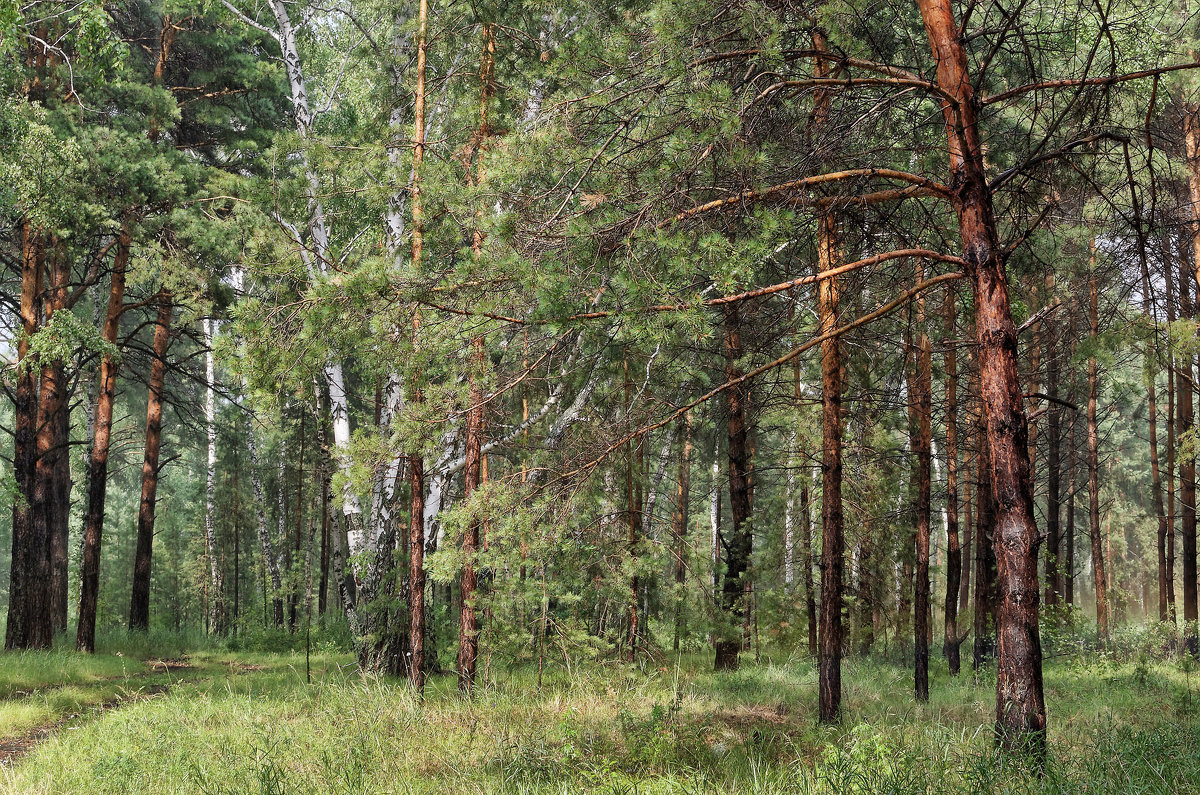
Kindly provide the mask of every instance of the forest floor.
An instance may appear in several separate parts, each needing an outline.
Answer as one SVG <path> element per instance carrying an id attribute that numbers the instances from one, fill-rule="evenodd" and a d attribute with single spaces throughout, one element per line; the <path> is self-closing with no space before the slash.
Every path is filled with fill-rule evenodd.
<path id="1" fill-rule="evenodd" d="M 747 664 L 737 673 L 712 674 L 708 654 L 685 655 L 673 663 L 643 669 L 598 663 L 568 671 L 552 669 L 539 690 L 535 669 L 491 669 L 491 683 L 468 702 L 457 697 L 453 676 L 434 678 L 424 703 L 416 703 L 403 682 L 358 676 L 350 656 L 324 651 L 311 657 L 311 683 L 306 680 L 306 655 L 201 650 L 166 655 L 30 653 L 0 654 L 0 791 L 30 793 L 635 793 L 977 792 L 1200 793 L 1200 670 L 1184 659 L 1129 656 L 1127 661 L 1093 651 L 1055 654 L 1045 669 L 1052 760 L 1042 776 L 992 752 L 994 673 L 949 678 L 939 658 L 928 705 L 917 706 L 911 699 L 911 673 L 897 663 L 851 659 L 845 672 L 845 719 L 839 727 L 818 727 L 815 721 L 816 673 L 807 658 Z"/>

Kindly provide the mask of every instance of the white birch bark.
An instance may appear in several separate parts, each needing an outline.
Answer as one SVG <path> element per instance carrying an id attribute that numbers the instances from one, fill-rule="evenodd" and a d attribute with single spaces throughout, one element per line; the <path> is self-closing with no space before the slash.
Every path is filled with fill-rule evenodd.
<path id="1" fill-rule="evenodd" d="M 223 591 L 222 574 L 216 547 L 215 518 L 215 489 L 217 458 L 216 402 L 215 397 L 215 367 L 213 344 L 217 323 L 210 319 L 204 319 L 203 328 L 206 351 L 206 384 L 205 415 L 207 439 L 205 526 L 206 552 L 209 560 L 210 576 L 210 593 L 209 597 L 210 625 L 215 633 L 223 630 Z"/>

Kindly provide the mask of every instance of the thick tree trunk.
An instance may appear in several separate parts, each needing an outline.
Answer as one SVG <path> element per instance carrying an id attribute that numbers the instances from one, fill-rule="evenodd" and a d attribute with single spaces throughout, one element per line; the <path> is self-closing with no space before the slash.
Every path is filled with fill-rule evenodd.
<path id="1" fill-rule="evenodd" d="M 79 651 L 94 653 L 99 583 L 99 572 L 106 500 L 108 463 L 118 363 L 115 357 L 106 354 L 101 361 L 91 452 L 89 456 L 88 503 L 84 525 L 79 612 L 76 646 Z M 125 222 L 119 233 L 111 278 L 108 304 L 102 336 L 107 343 L 116 345 L 124 298 L 126 274 L 131 248 L 130 226 Z"/>
<path id="2" fill-rule="evenodd" d="M 31 513 L 37 453 L 36 446 L 39 377 L 34 363 L 29 360 L 29 340 L 38 328 L 38 303 L 40 299 L 44 261 L 44 243 L 40 234 L 28 220 L 22 223 L 22 255 L 20 311 L 23 332 L 18 341 L 18 368 L 14 412 L 14 473 L 17 489 L 16 497 L 13 501 L 13 535 L 9 606 L 6 633 L 6 649 L 30 648 L 29 601 L 35 585 L 32 581 L 36 557 L 32 548 Z"/>
<path id="3" fill-rule="evenodd" d="M 129 620 L 129 629 L 146 631 L 149 627 L 151 569 L 161 438 L 166 357 L 169 341 L 172 306 L 170 293 L 163 291 L 158 296 L 158 315 L 156 320 L 153 347 L 154 358 L 151 367 L 148 395 L 145 452 L 142 474 L 141 502 L 138 516 L 137 539 Z"/>
<path id="4" fill-rule="evenodd" d="M 48 648 L 52 645 L 54 633 L 62 627 L 59 611 L 65 609 L 65 587 L 66 544 L 61 534 L 68 507 L 62 500 L 69 499 L 60 483 L 67 453 L 63 422 L 68 396 L 64 365 L 61 359 L 40 361 L 36 434 L 29 528 L 30 579 L 24 587 L 29 648 Z M 55 312 L 63 310 L 68 274 L 60 248 L 51 240 L 48 259 L 50 282 L 44 302 L 44 319 L 49 326 Z"/>
<path id="5" fill-rule="evenodd" d="M 947 549 L 947 584 L 944 606 L 943 652 L 952 676 L 957 676 L 960 671 L 960 649 L 962 640 L 958 635 L 957 622 L 963 561 L 959 530 L 957 417 L 958 413 L 957 386 L 956 315 L 956 296 L 948 290 L 944 300 L 943 332 L 947 341 L 944 357 L 945 379 L 945 407 L 947 478 L 946 515 Z"/>
<path id="6" fill-rule="evenodd" d="M 990 446 L 990 476 L 997 503 L 996 538 L 999 589 L 998 670 L 995 728 L 998 742 L 1008 748 L 1028 751 L 1040 760 L 1045 756 L 1046 720 L 1042 683 L 1039 625 L 1038 535 L 1034 517 L 1027 427 L 1017 366 L 1017 336 L 1011 313 L 1005 272 L 983 160 L 983 146 L 976 119 L 977 102 L 968 70 L 966 53 L 950 0 L 918 0 L 937 65 L 937 84 L 956 104 L 943 103 L 960 235 L 968 271 L 973 281 L 983 403 Z"/>
<path id="7" fill-rule="evenodd" d="M 738 657 L 743 641 L 734 634 L 744 620 L 749 606 L 744 600 L 752 545 L 750 524 L 751 512 L 751 455 L 748 437 L 748 390 L 743 384 L 726 391 L 729 488 L 732 527 L 724 545 L 726 551 L 725 568 L 719 604 L 726 624 L 719 629 L 715 645 L 715 670 L 737 670 L 739 662 Z M 741 309 L 735 302 L 725 306 L 723 322 L 723 343 L 726 381 L 733 381 L 742 375 L 739 359 L 742 355 L 741 332 Z"/>

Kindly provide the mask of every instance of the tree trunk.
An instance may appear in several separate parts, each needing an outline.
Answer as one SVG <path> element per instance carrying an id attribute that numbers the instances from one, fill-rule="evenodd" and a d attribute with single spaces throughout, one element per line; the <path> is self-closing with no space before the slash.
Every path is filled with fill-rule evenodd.
<path id="1" fill-rule="evenodd" d="M 841 485 L 842 477 L 842 367 L 839 337 L 832 337 L 821 342 L 822 400 L 822 515 L 821 604 L 819 646 L 819 717 L 821 722 L 832 723 L 838 721 L 841 705 L 841 660 L 842 656 L 844 539 Z M 820 331 L 823 336 L 837 328 L 839 286 L 835 276 L 818 282 L 818 308 Z M 823 213 L 818 216 L 818 270 L 828 270 L 837 259 L 836 226 L 831 215 Z"/>
<path id="2" fill-rule="evenodd" d="M 1109 624 L 1105 559 L 1100 522 L 1099 487 L 1099 445 L 1097 423 L 1098 369 L 1097 359 L 1093 356 L 1088 359 L 1088 396 L 1087 419 L 1089 516 L 1089 522 L 1096 602 L 1097 628 L 1102 643 L 1107 643 L 1109 636 Z M 1099 334 L 1098 300 L 1098 287 L 1094 267 L 1094 251 L 1093 247 L 1093 269 L 1089 276 L 1089 329 L 1094 341 Z"/>
<path id="3" fill-rule="evenodd" d="M 1048 608 L 1057 607 L 1063 588 L 1063 582 L 1060 564 L 1061 548 L 1061 406 L 1052 400 L 1047 405 L 1047 477 L 1045 583 L 1045 603 Z M 1046 393 L 1052 398 L 1058 398 L 1059 359 L 1056 347 L 1056 327 L 1051 318 L 1046 318 L 1044 341 L 1046 348 Z M 1047 299 L 1051 298 L 1053 287 L 1053 276 L 1047 274 Z"/>
<path id="4" fill-rule="evenodd" d="M 216 320 L 204 319 L 204 330 L 206 350 L 206 377 L 205 416 L 207 436 L 207 444 L 205 523 L 206 553 L 209 560 L 210 576 L 210 624 L 214 634 L 221 635 L 225 633 L 225 616 L 222 572 L 217 548 L 215 514 L 217 450 L 215 362 L 213 348 Z"/>
<path id="5" fill-rule="evenodd" d="M 101 362 L 93 430 L 93 441 L 89 457 L 88 502 L 84 525 L 77 645 L 79 651 L 94 653 L 99 583 L 99 574 L 107 485 L 107 475 L 118 362 L 112 355 L 103 355 Z M 108 304 L 102 336 L 107 343 L 116 345 L 124 298 L 126 273 L 131 249 L 131 236 L 128 222 L 124 223 L 119 233 L 111 278 Z"/>
<path id="6" fill-rule="evenodd" d="M 1174 624 L 1177 620 L 1175 576 L 1176 476 L 1176 409 L 1177 381 L 1175 351 L 1168 332 L 1167 341 L 1167 385 L 1168 405 L 1166 419 L 1167 428 L 1166 503 L 1167 530 L 1165 568 L 1166 591 L 1169 619 Z M 1162 238 L 1162 255 L 1168 329 L 1176 320 L 1174 281 L 1174 268 L 1169 233 L 1163 233 Z"/>
<path id="7" fill-rule="evenodd" d="M 1139 251 L 1142 274 L 1143 307 L 1153 331 L 1153 339 L 1148 342 L 1145 355 L 1147 388 L 1149 445 L 1153 494 L 1157 524 L 1157 557 L 1158 617 L 1161 622 L 1167 620 L 1166 547 L 1168 528 L 1158 450 L 1158 411 L 1156 395 L 1156 382 L 1160 368 L 1158 353 L 1158 324 L 1150 291 L 1151 287 L 1148 257 L 1144 234 L 1139 226 Z"/>
<path id="8" fill-rule="evenodd" d="M 943 332 L 947 341 L 944 362 L 945 373 L 947 488 L 946 506 L 947 558 L 947 586 L 945 595 L 943 649 L 951 676 L 957 676 L 960 671 L 960 648 L 962 640 L 958 635 L 957 621 L 963 563 L 959 532 L 958 471 L 957 412 L 957 352 L 955 342 L 957 326 L 956 309 L 956 296 L 948 290 L 944 299 L 944 315 Z"/>
<path id="9" fill-rule="evenodd" d="M 1017 336 L 1011 313 L 1005 272 L 983 159 L 983 147 L 976 117 L 977 102 L 969 75 L 964 45 L 949 0 L 918 0 L 937 65 L 937 83 L 956 104 L 943 103 L 959 227 L 968 272 L 973 281 L 983 402 L 990 447 L 989 473 L 997 505 L 995 549 L 998 563 L 999 599 L 999 655 L 995 728 L 998 742 L 1005 748 L 1026 750 L 1039 760 L 1045 757 L 1046 721 L 1042 682 L 1039 624 L 1038 534 L 1034 518 L 1027 426 L 1017 366 Z"/>
<path id="10" fill-rule="evenodd" d="M 163 290 L 158 296 L 158 308 L 153 345 L 154 358 L 151 367 L 148 397 L 145 452 L 142 474 L 142 485 L 129 621 L 130 629 L 144 631 L 149 628 L 151 569 L 162 426 L 163 394 L 172 309 L 171 295 Z"/>
<path id="11" fill-rule="evenodd" d="M 931 343 L 925 328 L 926 321 L 923 295 L 916 299 L 918 336 L 916 344 L 914 390 L 910 397 L 915 409 L 917 430 L 917 447 L 915 451 L 917 464 L 916 543 L 916 575 L 914 599 L 914 691 L 917 702 L 927 702 L 929 697 L 929 650 L 930 582 L 929 578 L 931 521 L 932 371 Z M 918 264 L 916 282 L 924 281 L 923 268 Z"/>
<path id="12" fill-rule="evenodd" d="M 479 510 L 474 508 L 462 541 L 461 601 L 459 630 L 458 673 L 458 689 L 465 694 L 471 694 L 474 688 L 478 653 L 478 628 L 475 602 L 477 581 L 475 557 L 479 546 Z M 470 378 L 469 403 L 465 442 L 464 501 L 469 502 L 482 483 L 483 394 L 480 385 L 484 358 L 482 338 L 476 338 L 473 344 L 474 360 Z"/>
<path id="13" fill-rule="evenodd" d="M 751 509 L 751 460 L 747 424 L 749 391 L 743 384 L 726 391 L 729 488 L 732 528 L 724 546 L 727 554 L 719 604 L 726 624 L 719 628 L 715 646 L 715 670 L 737 670 L 739 662 L 738 657 L 743 641 L 734 634 L 744 620 L 749 606 L 744 599 L 753 542 L 750 527 Z M 724 308 L 723 336 L 726 380 L 731 381 L 741 377 L 741 309 L 735 302 Z"/>
<path id="14" fill-rule="evenodd" d="M 1196 548 L 1196 472 L 1195 457 L 1188 455 L 1178 455 L 1181 522 L 1183 593 L 1183 621 L 1190 627 L 1197 619 Z M 1176 367 L 1176 412 L 1176 439 L 1186 439 L 1190 437 L 1193 427 L 1193 388 L 1191 358 L 1186 352 L 1180 355 Z M 1180 318 L 1191 317 L 1193 310 L 1189 293 L 1189 275 L 1186 271 L 1185 261 L 1181 259 L 1179 286 Z M 1189 646 L 1194 646 L 1190 639 L 1194 636 L 1194 630 L 1188 629 Z"/>
<path id="15" fill-rule="evenodd" d="M 675 596 L 673 651 L 678 654 L 684 629 L 684 621 L 686 570 L 686 548 L 689 522 L 690 476 L 692 445 L 692 416 L 689 411 L 680 421 L 683 426 L 683 437 L 678 456 L 678 471 L 676 505 L 674 520 L 674 534 L 675 558 L 674 562 Z"/>
<path id="16" fill-rule="evenodd" d="M 42 237 L 29 220 L 22 222 L 22 248 L 20 314 L 23 332 L 18 341 L 18 365 L 14 412 L 14 476 L 17 488 L 13 508 L 9 606 L 6 630 L 6 649 L 31 648 L 29 615 L 30 595 L 35 588 L 33 568 L 36 560 L 32 547 L 31 527 L 34 475 L 37 459 L 36 445 L 39 379 L 33 362 L 29 361 L 29 340 L 38 330 L 38 303 L 40 299 L 45 256 Z"/>

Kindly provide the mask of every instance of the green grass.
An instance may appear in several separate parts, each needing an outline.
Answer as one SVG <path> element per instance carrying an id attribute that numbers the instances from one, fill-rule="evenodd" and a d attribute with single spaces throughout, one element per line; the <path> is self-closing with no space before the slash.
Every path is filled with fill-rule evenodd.
<path id="1" fill-rule="evenodd" d="M 135 699 L 55 734 L 0 778 L 0 789 L 13 792 L 146 793 L 745 793 L 863 792 L 1200 793 L 1200 677 L 1176 659 L 1113 661 L 1092 653 L 1055 658 L 1045 668 L 1050 722 L 1050 763 L 1042 776 L 994 753 L 990 731 L 995 692 L 991 676 L 933 677 L 930 704 L 918 706 L 911 699 L 911 674 L 904 668 L 877 661 L 851 661 L 845 673 L 846 719 L 838 728 L 818 727 L 815 720 L 815 671 L 807 660 L 751 665 L 736 673 L 712 674 L 708 655 L 683 658 L 677 667 L 650 669 L 595 665 L 549 676 L 539 692 L 532 670 L 503 671 L 469 703 L 456 695 L 452 676 L 434 679 L 424 704 L 415 702 L 404 683 L 356 676 L 350 657 L 325 651 L 313 657 L 313 684 L 305 684 L 304 655 L 210 651 L 193 654 L 194 670 L 173 673 L 170 691 Z M 65 687 L 58 691 L 65 700 L 94 693 Z M 14 664 L 0 656 L 0 671 Z M 132 680 L 143 684 L 159 674 Z"/>

